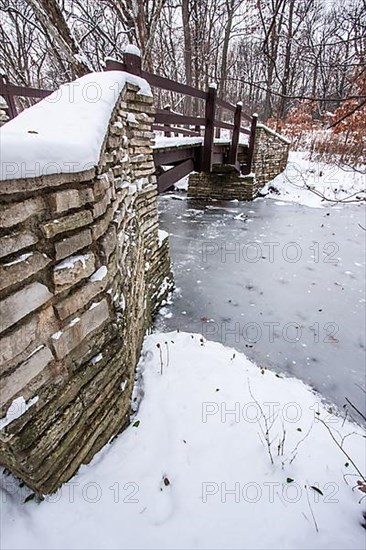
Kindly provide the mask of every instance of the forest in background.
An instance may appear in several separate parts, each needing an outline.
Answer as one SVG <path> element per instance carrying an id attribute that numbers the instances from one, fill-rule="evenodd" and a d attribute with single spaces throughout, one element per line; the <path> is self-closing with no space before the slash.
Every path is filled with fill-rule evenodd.
<path id="1" fill-rule="evenodd" d="M 106 56 L 121 59 L 126 44 L 133 43 L 142 51 L 144 69 L 205 90 L 210 82 L 217 82 L 219 96 L 233 103 L 240 100 L 253 112 L 258 112 L 260 120 L 292 138 L 294 148 L 311 149 L 329 158 L 336 154 L 349 163 L 365 162 L 366 74 L 366 0 L 83 0 L 0 0 L 0 68 L 13 83 L 51 90 L 92 70 L 102 70 Z M 160 92 L 157 100 L 160 108 L 168 102 L 174 111 L 196 115 L 202 107 L 193 100 L 185 100 L 179 95 Z"/>

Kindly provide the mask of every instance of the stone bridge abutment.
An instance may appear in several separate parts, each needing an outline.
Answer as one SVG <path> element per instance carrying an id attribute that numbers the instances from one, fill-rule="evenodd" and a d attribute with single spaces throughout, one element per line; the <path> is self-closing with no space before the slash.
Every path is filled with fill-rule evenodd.
<path id="1" fill-rule="evenodd" d="M 38 493 L 45 494 L 53 492 L 128 424 L 135 369 L 145 334 L 159 305 L 173 287 L 167 238 L 159 238 L 155 170 L 152 154 L 153 101 L 149 86 L 141 79 L 118 72 L 90 74 L 67 86 L 21 114 L 1 129 L 2 150 L 0 188 L 0 313 L 0 462 Z M 64 97 L 73 85 L 73 102 Z M 90 98 L 93 88 L 100 96 L 96 102 Z"/>

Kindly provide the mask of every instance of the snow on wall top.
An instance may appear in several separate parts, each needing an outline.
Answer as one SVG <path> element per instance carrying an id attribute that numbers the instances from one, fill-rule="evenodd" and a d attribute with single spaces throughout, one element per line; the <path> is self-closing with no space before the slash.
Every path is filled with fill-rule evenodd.
<path id="1" fill-rule="evenodd" d="M 149 84 L 143 79 L 133 75 L 119 71 L 109 71 L 89 74 L 61 87 L 50 95 L 33 106 L 25 110 L 1 128 L 0 180 L 7 180 L 23 178 L 30 178 L 58 173 L 75 173 L 84 171 L 98 165 L 102 146 L 113 110 L 121 92 L 127 82 L 140 87 L 139 93 L 148 96 L 152 95 Z"/>
<path id="2" fill-rule="evenodd" d="M 280 134 L 275 131 L 267 126 L 261 123 L 257 123 L 257 127 L 265 129 L 267 132 L 277 137 L 284 142 L 288 144 L 291 144 L 291 140 Z"/>

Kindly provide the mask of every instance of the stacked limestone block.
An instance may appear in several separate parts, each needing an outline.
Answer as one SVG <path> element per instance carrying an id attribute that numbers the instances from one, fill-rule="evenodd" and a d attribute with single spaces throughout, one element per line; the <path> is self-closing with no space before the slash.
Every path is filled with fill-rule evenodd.
<path id="1" fill-rule="evenodd" d="M 9 117 L 7 113 L 7 105 L 3 97 L 0 96 L 0 127 L 4 124 L 9 120 Z"/>
<path id="2" fill-rule="evenodd" d="M 0 127 L 4 124 L 9 120 L 9 118 L 4 108 L 4 105 L 0 103 Z"/>
<path id="3" fill-rule="evenodd" d="M 158 234 L 157 191 L 152 153 L 152 126 L 154 110 L 151 97 L 138 94 L 138 87 L 127 83 L 112 114 L 98 167 L 80 173 L 58 174 L 20 180 L 0 181 L 0 309 L 1 315 L 0 338 L 0 462 L 40 494 L 51 493 L 72 476 L 81 464 L 89 461 L 97 451 L 128 424 L 135 368 L 138 360 L 144 335 L 158 306 L 173 287 L 167 238 L 160 244 Z M 6 418 L 13 413 L 15 419 L 7 424 Z"/>
<path id="4" fill-rule="evenodd" d="M 267 182 L 273 179 L 283 171 L 285 170 L 288 159 L 290 145 L 290 141 L 263 125 L 257 124 L 253 156 L 252 171 L 255 172 L 258 189 L 262 188 Z"/>
<path id="5" fill-rule="evenodd" d="M 207 200 L 211 199 L 226 200 L 252 200 L 257 197 L 262 187 L 285 169 L 288 159 L 290 143 L 286 138 L 277 134 L 265 126 L 258 124 L 256 130 L 253 154 L 251 175 L 242 176 L 230 165 L 214 165 L 211 173 L 192 173 L 189 178 L 188 195 L 193 198 L 197 198 Z M 247 163 L 248 150 L 243 147 L 238 157 L 239 162 Z"/>
<path id="6" fill-rule="evenodd" d="M 209 173 L 194 173 L 189 176 L 189 180 L 188 195 L 193 198 L 197 198 L 207 200 L 211 199 L 224 200 L 252 200 L 254 193 L 255 183 L 255 178 L 253 175 L 245 176 L 240 175 L 235 169 L 228 165 L 217 166 L 213 166 L 213 172 Z"/>

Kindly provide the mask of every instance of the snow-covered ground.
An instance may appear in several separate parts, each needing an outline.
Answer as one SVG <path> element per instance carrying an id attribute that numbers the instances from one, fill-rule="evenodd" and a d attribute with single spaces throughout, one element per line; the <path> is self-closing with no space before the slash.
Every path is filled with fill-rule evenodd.
<path id="1" fill-rule="evenodd" d="M 265 185 L 261 192 L 269 198 L 296 203 L 311 207 L 321 207 L 332 205 L 358 202 L 361 198 L 366 201 L 366 167 L 360 167 L 360 171 L 345 168 L 341 168 L 335 164 L 329 164 L 309 159 L 309 154 L 305 152 L 290 152 L 288 165 L 285 171 Z M 187 191 L 189 175 L 175 184 L 175 188 L 180 191 Z"/>
<path id="2" fill-rule="evenodd" d="M 361 429 L 330 414 L 322 405 L 318 396 L 298 380 L 285 378 L 253 364 L 243 355 L 217 343 L 205 341 L 200 335 L 174 332 L 147 336 L 138 372 L 139 380 L 136 386 L 136 400 L 140 402 L 131 426 L 101 452 L 56 494 L 39 503 L 33 500 L 22 504 L 28 492 L 15 486 L 11 477 L 2 477 L 1 548 L 73 549 L 80 548 L 212 548 L 313 549 L 363 548 L 365 531 L 362 525 L 362 492 L 356 486 L 361 477 L 356 471 L 365 463 L 365 446 Z M 340 449 L 331 436 L 343 444 L 348 457 Z"/>
<path id="3" fill-rule="evenodd" d="M 267 184 L 261 192 L 268 193 L 268 197 L 297 203 L 312 207 L 320 207 L 332 204 L 336 204 L 340 201 L 349 203 L 351 201 L 355 202 L 361 198 L 366 201 L 366 167 L 361 167 L 359 172 L 348 168 L 341 168 L 335 164 L 329 164 L 309 159 L 309 154 L 304 152 L 290 152 L 288 165 L 285 171 Z"/>

